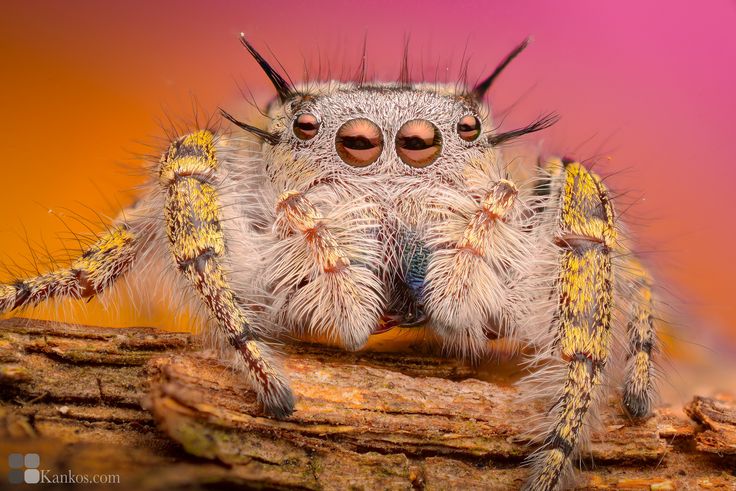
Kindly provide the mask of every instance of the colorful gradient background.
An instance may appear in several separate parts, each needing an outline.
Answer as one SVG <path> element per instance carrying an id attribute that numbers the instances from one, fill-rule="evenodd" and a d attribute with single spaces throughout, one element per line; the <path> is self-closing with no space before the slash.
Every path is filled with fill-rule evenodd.
<path id="1" fill-rule="evenodd" d="M 57 234 L 85 230 L 73 214 L 96 220 L 93 211 L 110 217 L 134 199 L 133 187 L 141 181 L 136 154 L 159 152 L 167 116 L 193 121 L 194 105 L 212 115 L 221 104 L 241 116 L 248 111 L 237 86 L 248 87 L 262 103 L 272 95 L 268 81 L 241 47 L 236 36 L 242 31 L 269 57 L 272 51 L 295 79 L 300 80 L 304 63 L 330 65 L 333 74 L 350 73 L 358 66 L 364 34 L 367 38 L 368 69 L 379 78 L 396 78 L 405 38 L 410 37 L 410 57 L 416 79 L 422 63 L 426 73 L 456 79 L 464 52 L 469 60 L 468 78 L 473 82 L 489 72 L 508 50 L 530 34 L 535 41 L 511 66 L 492 89 L 491 100 L 508 130 L 548 110 L 558 111 L 562 121 L 542 135 L 544 151 L 593 160 L 615 190 L 622 193 L 620 204 L 641 240 L 641 249 L 662 283 L 677 296 L 683 323 L 695 327 L 688 336 L 697 341 L 704 332 L 720 332 L 736 339 L 734 182 L 736 175 L 734 153 L 736 102 L 736 2 L 714 0 L 697 7 L 690 2 L 667 2 L 395 1 L 327 2 L 282 0 L 230 2 L 97 2 L 4 2 L 0 28 L 2 71 L 0 93 L 2 149 L 0 207 L 0 264 L 30 258 L 28 243 L 61 249 Z M 85 322 L 172 325 L 164 312 L 149 316 L 125 311 L 113 322 L 91 302 Z"/>

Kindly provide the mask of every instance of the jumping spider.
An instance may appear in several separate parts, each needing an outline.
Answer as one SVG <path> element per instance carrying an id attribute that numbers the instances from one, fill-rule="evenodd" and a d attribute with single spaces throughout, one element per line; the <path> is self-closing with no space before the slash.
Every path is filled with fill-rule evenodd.
<path id="1" fill-rule="evenodd" d="M 197 301 L 213 317 L 209 331 L 238 369 L 249 378 L 266 415 L 288 419 L 296 404 L 287 378 L 264 340 L 284 331 L 326 335 L 350 350 L 360 349 L 372 334 L 398 325 L 425 325 L 437 333 L 452 353 L 476 359 L 485 356 L 488 338 L 509 337 L 535 349 L 530 363 L 541 367 L 533 376 L 550 398 L 549 425 L 534 456 L 527 489 L 546 490 L 559 488 L 577 450 L 593 404 L 612 374 L 621 373 L 623 405 L 631 416 L 642 418 L 650 413 L 654 393 L 652 359 L 656 346 L 652 312 L 651 280 L 629 250 L 607 190 L 599 177 L 572 159 L 547 159 L 528 165 L 503 159 L 501 148 L 508 140 L 549 127 L 556 119 L 549 115 L 517 130 L 497 133 L 483 99 L 492 82 L 527 43 L 522 43 L 505 58 L 490 76 L 472 89 L 452 84 L 410 83 L 406 74 L 396 83 L 330 81 L 296 86 L 282 78 L 243 37 L 241 41 L 270 79 L 279 95 L 268 108 L 269 126 L 264 129 L 241 122 L 223 111 L 223 116 L 237 127 L 232 133 L 201 129 L 173 141 L 158 163 L 157 170 L 143 198 L 67 268 L 0 286 L 0 313 L 36 304 L 51 297 L 87 298 L 99 294 L 124 274 L 170 278 L 178 291 L 196 292 Z M 612 339 L 624 340 L 621 350 L 612 350 Z M 621 358 L 620 370 L 611 369 L 615 359 Z"/>

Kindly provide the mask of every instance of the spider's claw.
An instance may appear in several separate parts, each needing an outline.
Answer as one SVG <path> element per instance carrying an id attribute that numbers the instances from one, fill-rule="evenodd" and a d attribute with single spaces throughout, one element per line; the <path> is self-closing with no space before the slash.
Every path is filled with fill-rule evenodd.
<path id="1" fill-rule="evenodd" d="M 629 416 L 636 419 L 642 419 L 647 417 L 651 414 L 652 408 L 652 404 L 651 397 L 647 394 L 635 394 L 630 391 L 628 385 L 625 389 L 625 392 L 623 400 L 623 404 Z"/>
<path id="2" fill-rule="evenodd" d="M 295 400 L 294 396 L 290 392 L 281 400 L 277 400 L 271 401 L 267 404 L 263 404 L 265 414 L 273 418 L 280 420 L 290 417 L 294 413 Z"/>
<path id="3" fill-rule="evenodd" d="M 290 417 L 293 413 L 295 409 L 296 399 L 292 390 L 288 383 L 282 379 L 276 379 L 266 393 L 259 393 L 258 398 L 265 414 L 270 417 L 281 420 Z"/>

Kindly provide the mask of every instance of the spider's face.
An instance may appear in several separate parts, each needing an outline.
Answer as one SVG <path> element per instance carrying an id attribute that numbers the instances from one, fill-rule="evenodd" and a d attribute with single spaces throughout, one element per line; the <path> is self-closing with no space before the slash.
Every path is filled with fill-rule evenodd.
<path id="1" fill-rule="evenodd" d="M 396 84 L 375 84 L 359 86 L 333 83 L 305 89 L 271 110 L 272 124 L 271 131 L 280 135 L 274 154 L 291 155 L 288 172 L 316 173 L 342 179 L 371 178 L 403 180 L 441 175 L 447 177 L 460 174 L 468 162 L 478 158 L 491 147 L 485 133 L 488 126 L 480 106 L 473 99 L 456 93 L 453 87 L 430 85 L 401 86 Z"/>
<path id="2" fill-rule="evenodd" d="M 332 82 L 294 86 L 277 72 L 244 38 L 240 40 L 271 81 L 279 95 L 268 111 L 269 128 L 264 130 L 239 121 L 223 110 L 222 115 L 234 124 L 264 141 L 262 152 L 263 172 L 274 188 L 304 193 L 316 187 L 331 187 L 340 201 L 344 201 L 344 191 L 355 198 L 378 202 L 395 197 L 394 202 L 410 214 L 425 208 L 423 195 L 430 195 L 433 183 L 473 191 L 503 177 L 496 148 L 506 141 L 547 128 L 556 121 L 555 115 L 547 115 L 524 127 L 498 134 L 493 133 L 487 109 L 482 105 L 486 92 L 500 73 L 527 45 L 527 40 L 515 48 L 491 74 L 471 89 L 449 84 L 409 84 L 407 66 L 402 67 L 402 81 L 398 83 L 354 83 Z"/>

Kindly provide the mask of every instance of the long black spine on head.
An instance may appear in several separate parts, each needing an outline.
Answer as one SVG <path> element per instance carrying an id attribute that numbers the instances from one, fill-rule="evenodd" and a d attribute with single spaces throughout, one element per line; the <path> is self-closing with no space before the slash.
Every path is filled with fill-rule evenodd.
<path id="1" fill-rule="evenodd" d="M 367 34 L 365 34 L 363 41 L 361 58 L 358 70 L 355 78 L 358 86 L 360 87 L 364 85 L 366 81 L 366 74 L 367 66 L 366 68 L 367 56 Z"/>
<path id="2" fill-rule="evenodd" d="M 260 138 L 261 140 L 265 141 L 271 145 L 277 145 L 280 141 L 280 136 L 277 134 L 270 133 L 254 126 L 244 123 L 238 120 L 220 107 L 220 112 L 222 116 L 240 128 Z"/>
<path id="3" fill-rule="evenodd" d="M 493 146 L 498 146 L 508 141 L 530 133 L 537 132 L 548 128 L 554 124 L 559 120 L 559 116 L 553 112 L 540 117 L 530 124 L 525 127 L 498 134 L 492 135 L 488 137 L 488 142 Z"/>
<path id="4" fill-rule="evenodd" d="M 528 45 L 531 38 L 527 38 L 510 52 L 499 64 L 489 76 L 478 84 L 472 91 L 471 93 L 476 100 L 481 101 L 484 97 L 487 91 L 495 80 L 514 58 L 520 54 Z"/>
<path id="5" fill-rule="evenodd" d="M 399 79 L 399 83 L 402 88 L 409 88 L 411 85 L 410 80 L 409 55 L 409 37 L 407 36 L 404 41 L 404 46 L 401 65 Z"/>
<path id="6" fill-rule="evenodd" d="M 294 88 L 263 58 L 245 38 L 243 34 L 241 34 L 240 39 L 243 45 L 257 62 L 271 81 L 277 91 L 279 98 L 282 103 L 295 94 Z"/>

